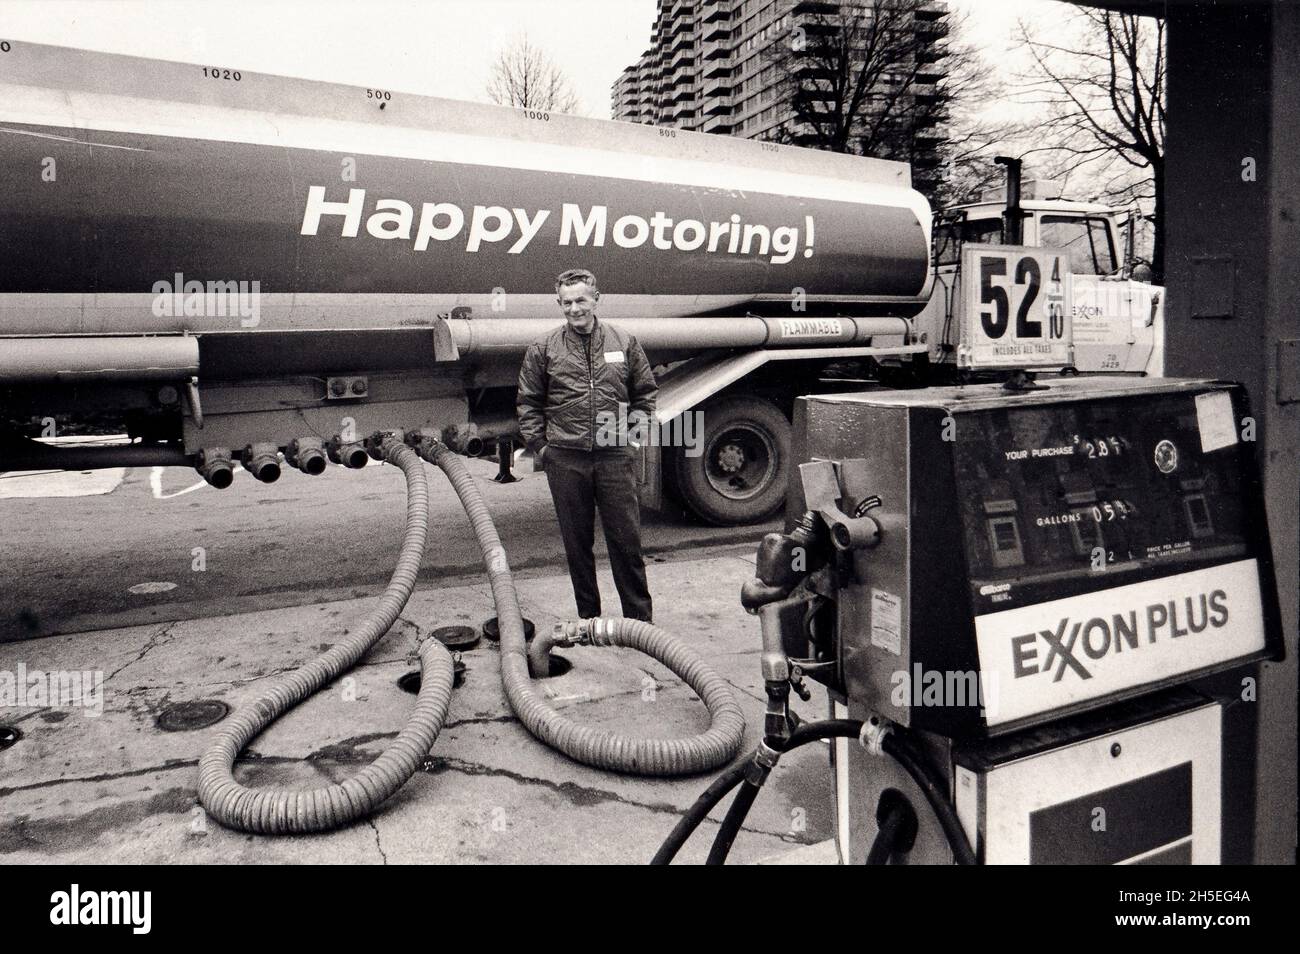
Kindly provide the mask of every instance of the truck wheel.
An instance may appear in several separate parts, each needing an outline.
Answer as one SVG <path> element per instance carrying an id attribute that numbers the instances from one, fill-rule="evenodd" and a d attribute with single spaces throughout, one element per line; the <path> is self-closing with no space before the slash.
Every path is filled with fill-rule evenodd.
<path id="1" fill-rule="evenodd" d="M 703 409 L 703 453 L 689 457 L 683 448 L 675 448 L 669 463 L 673 485 L 686 508 L 703 521 L 717 525 L 740 525 L 761 521 L 778 512 L 784 503 L 789 470 L 791 424 L 779 408 L 765 399 L 734 395 L 706 405 Z"/>

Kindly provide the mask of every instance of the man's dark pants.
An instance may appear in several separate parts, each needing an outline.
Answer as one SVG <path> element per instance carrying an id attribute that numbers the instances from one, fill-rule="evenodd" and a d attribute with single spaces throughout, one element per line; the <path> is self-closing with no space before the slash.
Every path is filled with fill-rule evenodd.
<path id="1" fill-rule="evenodd" d="M 599 509 L 613 574 L 620 598 L 624 617 L 648 621 L 652 620 L 652 605 L 641 548 L 639 511 L 635 481 L 635 456 L 625 448 L 599 448 L 591 452 L 547 446 L 544 457 L 544 466 L 558 519 L 580 619 L 601 616 L 601 604 L 593 554 L 595 512 Z"/>

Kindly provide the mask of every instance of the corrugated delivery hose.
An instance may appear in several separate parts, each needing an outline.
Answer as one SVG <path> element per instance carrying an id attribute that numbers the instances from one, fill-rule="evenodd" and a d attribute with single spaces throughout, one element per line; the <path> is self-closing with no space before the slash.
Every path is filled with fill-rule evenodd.
<path id="1" fill-rule="evenodd" d="M 654 776 L 684 775 L 702 772 L 729 762 L 741 748 L 745 724 L 743 713 L 726 682 L 681 641 L 658 627 L 636 620 L 603 618 L 570 625 L 564 635 L 538 634 L 540 659 L 546 659 L 546 650 L 556 642 L 630 647 L 654 657 L 675 673 L 697 693 L 710 711 L 712 725 L 704 734 L 678 739 L 635 738 L 577 724 L 554 710 L 532 689 L 522 615 L 503 547 L 479 489 L 464 462 L 440 441 L 424 440 L 419 445 L 421 455 L 445 472 L 466 510 L 485 561 L 499 625 L 502 679 L 510 705 L 527 729 L 542 742 L 587 765 L 618 772 Z"/>
<path id="2" fill-rule="evenodd" d="M 433 745 L 448 713 L 455 667 L 450 653 L 437 639 L 427 638 L 420 647 L 421 686 L 411 717 L 392 744 L 372 763 L 342 783 L 305 789 L 247 788 L 233 778 L 233 762 L 245 746 L 275 719 L 354 666 L 388 631 L 411 596 L 425 549 L 429 512 L 427 474 L 417 454 L 394 437 L 382 441 L 383 458 L 403 470 L 407 486 L 406 529 L 397 565 L 377 607 L 354 634 L 237 710 L 199 761 L 199 795 L 207 811 L 225 826 L 259 834 L 289 834 L 330 830 L 371 813 L 415 773 Z"/>

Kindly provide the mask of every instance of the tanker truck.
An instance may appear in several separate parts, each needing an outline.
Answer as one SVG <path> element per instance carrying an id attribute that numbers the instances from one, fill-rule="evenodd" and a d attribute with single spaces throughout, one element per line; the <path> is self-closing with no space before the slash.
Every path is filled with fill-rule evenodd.
<path id="1" fill-rule="evenodd" d="M 192 465 L 215 487 L 228 487 L 239 465 L 264 482 L 277 479 L 284 463 L 310 474 L 368 462 L 364 438 L 379 431 L 435 431 L 453 449 L 477 455 L 496 441 L 508 453 L 514 430 L 514 386 L 525 347 L 561 322 L 553 276 L 572 266 L 593 270 L 602 290 L 599 315 L 639 338 L 659 378 L 658 424 L 640 454 L 642 503 L 656 507 L 668 493 L 704 522 L 738 525 L 770 516 L 782 507 L 790 466 L 790 415 L 796 395 L 863 385 L 826 374 L 849 361 L 916 385 L 954 362 L 943 312 L 931 310 L 931 211 L 905 164 L 649 126 L 484 105 L 242 71 L 226 63 L 185 64 L 3 40 L 0 51 L 0 470 Z M 42 439 L 71 431 L 128 434 L 126 445 L 55 447 Z"/>

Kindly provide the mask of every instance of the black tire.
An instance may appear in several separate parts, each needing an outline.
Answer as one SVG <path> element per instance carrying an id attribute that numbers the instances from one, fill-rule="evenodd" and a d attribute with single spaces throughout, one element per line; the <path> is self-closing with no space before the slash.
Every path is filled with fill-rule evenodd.
<path id="1" fill-rule="evenodd" d="M 675 448 L 665 461 L 666 480 L 689 512 L 706 523 L 725 526 L 743 525 L 766 520 L 781 510 L 785 500 L 790 466 L 791 423 L 774 403 L 761 398 L 737 395 L 718 399 L 703 407 L 703 452 L 694 457 L 686 455 L 684 448 Z"/>

